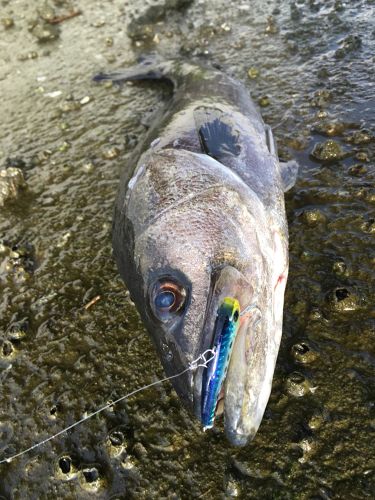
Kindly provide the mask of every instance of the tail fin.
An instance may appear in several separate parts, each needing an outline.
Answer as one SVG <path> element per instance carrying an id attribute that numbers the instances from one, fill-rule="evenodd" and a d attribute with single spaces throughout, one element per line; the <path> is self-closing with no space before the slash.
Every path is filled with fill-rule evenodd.
<path id="1" fill-rule="evenodd" d="M 120 71 L 116 71 L 112 73 L 100 73 L 94 76 L 93 80 L 97 82 L 105 80 L 110 80 L 117 83 L 122 83 L 128 81 L 146 80 L 163 79 L 168 79 L 167 74 L 170 64 L 170 62 L 164 63 L 160 63 L 150 59 L 147 59 L 138 64 Z"/>
<path id="2" fill-rule="evenodd" d="M 202 74 L 203 68 L 196 65 L 183 62 L 170 60 L 168 61 L 161 61 L 154 57 L 149 57 L 144 59 L 138 64 L 122 70 L 111 73 L 100 73 L 94 76 L 93 80 L 97 82 L 109 80 L 119 84 L 129 81 L 148 80 L 165 80 L 171 83 L 177 88 L 187 76 L 193 74 Z"/>

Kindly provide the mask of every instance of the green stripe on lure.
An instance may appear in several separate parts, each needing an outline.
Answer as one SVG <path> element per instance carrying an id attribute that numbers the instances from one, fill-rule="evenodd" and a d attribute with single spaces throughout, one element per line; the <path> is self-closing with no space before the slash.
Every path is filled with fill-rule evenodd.
<path id="1" fill-rule="evenodd" d="M 215 357 L 209 362 L 204 370 L 202 381 L 202 422 L 204 429 L 210 428 L 214 426 L 215 413 L 220 393 L 226 376 L 234 341 L 239 327 L 240 307 L 238 300 L 226 296 L 218 309 L 215 326 L 214 337 L 212 348 L 215 353 Z"/>

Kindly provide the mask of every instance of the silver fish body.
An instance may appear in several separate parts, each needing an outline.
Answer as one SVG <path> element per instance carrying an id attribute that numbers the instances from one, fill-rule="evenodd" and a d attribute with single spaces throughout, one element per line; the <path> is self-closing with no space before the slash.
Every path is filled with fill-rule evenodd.
<path id="1" fill-rule="evenodd" d="M 225 297 L 232 297 L 239 301 L 242 310 L 251 305 L 240 326 L 236 337 L 224 386 L 224 423 L 227 436 L 234 445 L 243 445 L 257 433 L 270 393 L 273 374 L 281 337 L 284 293 L 288 270 L 288 236 L 284 205 L 284 191 L 293 185 L 297 169 L 295 163 L 281 164 L 278 160 L 271 130 L 266 126 L 243 85 L 220 71 L 179 62 L 145 63 L 112 75 L 98 75 L 97 80 L 110 79 L 118 82 L 143 79 L 166 79 L 174 83 L 174 93 L 164 114 L 157 120 L 136 150 L 132 164 L 126 168 L 122 177 L 116 203 L 113 224 L 113 249 L 120 273 L 154 342 L 167 375 L 173 375 L 182 370 L 202 352 L 212 346 L 217 310 Z M 201 420 L 203 370 L 199 369 L 172 380 L 175 389 L 188 408 Z"/>

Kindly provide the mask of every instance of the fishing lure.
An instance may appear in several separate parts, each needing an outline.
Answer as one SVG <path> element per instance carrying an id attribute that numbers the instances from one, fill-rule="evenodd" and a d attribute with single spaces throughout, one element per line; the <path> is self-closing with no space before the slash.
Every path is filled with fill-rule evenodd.
<path id="1" fill-rule="evenodd" d="M 234 341 L 239 327 L 240 307 L 238 300 L 226 296 L 218 309 L 215 327 L 212 350 L 216 353 L 204 369 L 202 391 L 202 421 L 204 429 L 210 428 L 214 426 L 215 412 L 219 396 L 226 376 Z"/>

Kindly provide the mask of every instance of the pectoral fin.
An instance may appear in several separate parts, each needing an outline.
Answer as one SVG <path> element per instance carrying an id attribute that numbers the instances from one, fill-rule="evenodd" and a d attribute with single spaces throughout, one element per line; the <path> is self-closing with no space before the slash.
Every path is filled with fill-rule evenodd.
<path id="1" fill-rule="evenodd" d="M 280 162 L 280 169 L 284 192 L 288 191 L 293 187 L 295 183 L 297 178 L 299 165 L 295 160 L 293 160 L 286 162 Z"/>
<path id="2" fill-rule="evenodd" d="M 241 150 L 239 142 L 239 134 L 235 129 L 234 125 L 230 117 L 218 109 L 206 107 L 199 107 L 194 112 L 194 117 L 202 151 L 206 154 L 214 158 L 225 165 L 227 156 L 238 156 Z"/>

